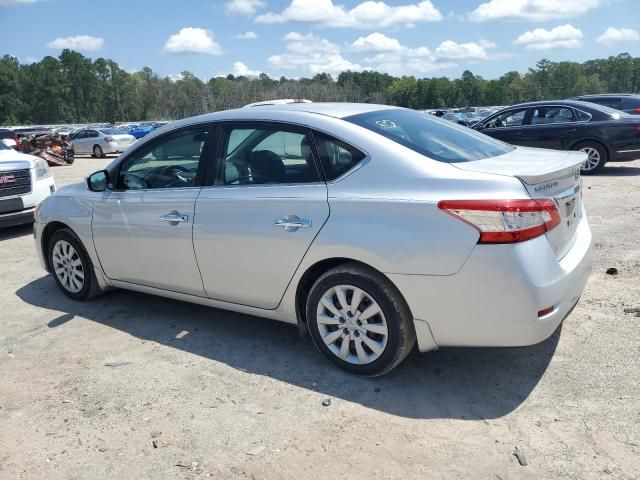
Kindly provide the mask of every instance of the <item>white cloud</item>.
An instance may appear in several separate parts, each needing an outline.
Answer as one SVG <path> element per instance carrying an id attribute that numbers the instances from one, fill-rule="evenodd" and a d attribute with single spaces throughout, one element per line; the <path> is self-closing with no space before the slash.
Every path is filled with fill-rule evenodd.
<path id="1" fill-rule="evenodd" d="M 479 6 L 468 15 L 472 21 L 481 22 L 495 20 L 519 20 L 540 21 L 553 20 L 559 18 L 563 18 L 574 17 L 582 14 L 603 4 L 605 0 L 489 0 Z"/>
<path id="2" fill-rule="evenodd" d="M 255 77 L 259 76 L 261 72 L 256 70 L 251 70 L 242 62 L 238 61 L 233 64 L 233 74 L 236 76 Z"/>
<path id="3" fill-rule="evenodd" d="M 554 28 L 550 30 L 539 28 L 523 33 L 512 43 L 522 45 L 527 49 L 532 50 L 546 50 L 560 48 L 581 48 L 583 35 L 580 29 L 578 29 L 569 24 L 565 24 Z"/>
<path id="4" fill-rule="evenodd" d="M 176 34 L 170 36 L 165 45 L 164 51 L 171 53 L 200 53 L 214 55 L 222 54 L 222 47 L 215 41 L 211 31 L 200 28 L 188 27 L 184 27 Z"/>
<path id="5" fill-rule="evenodd" d="M 325 27 L 340 27 L 372 29 L 400 26 L 410 27 L 420 23 L 438 21 L 442 20 L 442 15 L 430 0 L 425 0 L 415 4 L 391 6 L 382 1 L 366 1 L 349 10 L 341 5 L 334 5 L 333 0 L 292 0 L 291 4 L 279 13 L 270 12 L 256 17 L 255 21 L 261 23 L 277 23 L 294 22 L 312 24 Z"/>
<path id="6" fill-rule="evenodd" d="M 626 28 L 619 28 L 609 27 L 604 33 L 597 38 L 597 42 L 601 43 L 608 46 L 612 46 L 617 43 L 621 42 L 634 41 L 640 41 L 640 32 L 632 29 Z"/>
<path id="7" fill-rule="evenodd" d="M 433 52 L 426 46 L 412 48 L 401 44 L 397 39 L 389 37 L 379 32 L 375 32 L 365 37 L 359 37 L 348 48 L 355 52 L 370 53 L 374 55 L 364 59 L 367 64 L 373 65 L 376 70 L 398 75 L 403 75 L 409 73 L 425 73 L 455 67 L 454 63 L 450 61 L 454 55 L 444 55 L 443 48 L 455 46 L 465 54 L 458 53 L 455 59 L 482 58 L 486 57 L 486 49 L 496 46 L 484 41 L 477 43 L 459 45 L 454 42 L 445 42 L 439 47 L 440 51 Z M 469 45 L 478 45 L 479 53 L 467 52 Z"/>
<path id="8" fill-rule="evenodd" d="M 388 37 L 382 33 L 376 32 L 364 37 L 360 37 L 351 44 L 351 50 L 358 52 L 399 52 L 405 49 L 404 48 L 397 39 Z"/>
<path id="9" fill-rule="evenodd" d="M 101 49 L 104 45 L 104 39 L 87 35 L 76 35 L 78 36 L 62 37 L 56 38 L 56 39 L 47 43 L 47 47 L 54 49 L 69 49 L 83 51 L 93 51 Z"/>
<path id="10" fill-rule="evenodd" d="M 0 0 L 0 7 L 8 7 L 15 6 L 28 5 L 36 3 L 39 0 Z"/>
<path id="11" fill-rule="evenodd" d="M 456 60 L 479 60 L 486 59 L 489 55 L 487 50 L 497 47 L 494 43 L 485 40 L 481 40 L 477 42 L 457 43 L 451 40 L 447 40 L 442 42 L 436 49 L 435 53 L 439 59 Z"/>
<path id="12" fill-rule="evenodd" d="M 225 3 L 225 9 L 226 13 L 231 14 L 237 14 L 250 15 L 255 14 L 257 10 L 266 6 L 266 3 L 262 0 L 231 0 Z"/>
<path id="13" fill-rule="evenodd" d="M 287 52 L 282 54 L 272 56 L 267 60 L 271 66 L 278 69 L 301 69 L 307 74 L 313 75 L 325 72 L 331 74 L 337 74 L 345 70 L 358 71 L 364 69 L 360 65 L 351 62 L 342 57 L 339 46 L 330 42 L 311 33 L 303 35 L 293 31 L 284 36 Z"/>
<path id="14" fill-rule="evenodd" d="M 257 38 L 257 34 L 255 32 L 251 31 L 247 31 L 247 32 L 240 34 L 235 35 L 234 38 L 244 40 L 253 40 Z"/>

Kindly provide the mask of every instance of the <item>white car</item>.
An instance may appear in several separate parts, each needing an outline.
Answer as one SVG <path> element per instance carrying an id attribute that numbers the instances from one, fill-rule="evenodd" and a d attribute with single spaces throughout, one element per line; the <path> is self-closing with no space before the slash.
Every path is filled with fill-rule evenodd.
<path id="1" fill-rule="evenodd" d="M 47 162 L 41 158 L 20 153 L 10 148 L 0 141 L 0 227 L 8 227 L 33 222 L 35 208 L 45 199 L 54 193 L 56 188 Z"/>
<path id="2" fill-rule="evenodd" d="M 86 182 L 63 188 L 39 207 L 34 230 L 38 255 L 60 289 L 71 298 L 82 301 L 115 286 L 298 324 L 302 332 L 309 332 L 318 349 L 334 364 L 358 375 L 381 375 L 399 364 L 416 345 L 420 351 L 459 346 L 520 346 L 538 343 L 551 335 L 578 302 L 588 277 L 591 263 L 591 233 L 582 201 L 580 166 L 586 159 L 586 153 L 514 147 L 464 127 L 412 110 L 369 104 L 298 103 L 231 110 L 181 120 L 151 134 L 103 170 L 90 175 Z"/>
<path id="3" fill-rule="evenodd" d="M 122 153 L 133 144 L 137 140 L 134 136 L 124 133 L 114 128 L 99 128 L 95 129 L 89 128 L 85 128 L 74 133 L 71 137 L 75 154 L 83 155 L 90 154 L 95 157 L 101 158 L 107 154 L 118 153 Z"/>

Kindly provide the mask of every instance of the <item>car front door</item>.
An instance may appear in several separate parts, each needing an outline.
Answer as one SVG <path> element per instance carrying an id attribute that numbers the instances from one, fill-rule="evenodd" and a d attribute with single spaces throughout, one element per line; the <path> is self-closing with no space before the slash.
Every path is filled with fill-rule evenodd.
<path id="1" fill-rule="evenodd" d="M 72 140 L 75 154 L 85 154 L 89 151 L 85 148 L 88 141 L 86 137 L 87 130 L 81 130 L 75 134 Z"/>
<path id="2" fill-rule="evenodd" d="M 521 108 L 519 109 L 514 109 L 499 113 L 484 121 L 475 128 L 490 136 L 511 144 L 518 145 L 525 145 L 521 140 L 522 131 L 527 119 L 527 115 L 529 112 L 529 108 Z"/>
<path id="3" fill-rule="evenodd" d="M 94 205 L 93 226 L 94 242 L 102 268 L 110 279 L 200 296 L 205 296 L 201 278 L 193 250 L 192 232 L 195 202 L 200 190 L 208 156 L 209 125 L 201 125 L 170 132 L 140 147 L 125 158 L 114 173 L 113 184 Z"/>
<path id="4" fill-rule="evenodd" d="M 291 279 L 309 247 L 329 216 L 329 209 L 326 184 L 322 179 L 316 157 L 311 148 L 310 135 L 307 129 L 279 124 L 227 124 L 222 128 L 218 150 L 215 185 L 203 188 L 196 202 L 194 230 L 194 246 L 207 295 L 213 299 L 268 309 L 277 307 Z"/>

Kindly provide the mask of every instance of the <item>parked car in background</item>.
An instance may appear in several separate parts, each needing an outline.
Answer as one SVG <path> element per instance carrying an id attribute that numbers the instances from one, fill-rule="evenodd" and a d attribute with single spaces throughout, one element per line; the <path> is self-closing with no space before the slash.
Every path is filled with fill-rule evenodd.
<path id="1" fill-rule="evenodd" d="M 468 124 L 466 117 L 464 113 L 454 112 L 447 112 L 441 117 L 442 119 L 457 123 L 460 125 L 467 126 Z"/>
<path id="2" fill-rule="evenodd" d="M 640 115 L 640 95 L 634 94 L 601 94 L 599 95 L 588 95 L 572 97 L 572 100 L 584 101 L 601 105 L 628 113 L 634 115 Z"/>
<path id="3" fill-rule="evenodd" d="M 138 139 L 142 138 L 153 131 L 154 127 L 150 125 L 134 124 L 125 124 L 127 125 L 122 125 L 116 128 L 122 133 L 129 134 Z"/>
<path id="4" fill-rule="evenodd" d="M 414 110 L 367 104 L 300 103 L 223 111 L 178 121 L 147 137 L 103 170 L 89 176 L 86 183 L 64 187 L 38 209 L 35 231 L 37 253 L 61 290 L 72 299 L 85 300 L 110 287 L 125 288 L 298 324 L 303 332 L 308 330 L 317 348 L 334 364 L 358 375 L 381 375 L 399 365 L 417 342 L 420 352 L 447 346 L 511 346 L 535 344 L 550 336 L 577 303 L 590 272 L 591 234 L 582 203 L 580 169 L 586 154 L 514 147 L 474 131 Z"/>
<path id="5" fill-rule="evenodd" d="M 11 148 L 17 149 L 18 139 L 17 135 L 14 130 L 8 129 L 0 128 L 0 141 L 5 142 L 3 143 Z"/>
<path id="6" fill-rule="evenodd" d="M 120 130 L 112 128 L 103 128 L 101 129 L 82 129 L 73 134 L 71 137 L 75 154 L 90 154 L 95 157 L 101 158 L 107 154 L 120 153 L 124 151 L 136 141 L 135 137 Z"/>
<path id="7" fill-rule="evenodd" d="M 505 108 L 473 126 L 473 128 L 485 134 L 514 145 L 565 150 L 577 150 L 587 153 L 588 158 L 581 168 L 583 174 L 591 174 L 600 170 L 608 161 L 622 161 L 633 160 L 640 157 L 640 120 L 636 117 L 603 106 L 590 103 L 570 100 L 525 103 Z"/>
<path id="8" fill-rule="evenodd" d="M 35 209 L 41 202 L 55 192 L 55 184 L 46 161 L 41 158 L 20 153 L 0 142 L 0 227 L 13 226 L 33 222 Z"/>

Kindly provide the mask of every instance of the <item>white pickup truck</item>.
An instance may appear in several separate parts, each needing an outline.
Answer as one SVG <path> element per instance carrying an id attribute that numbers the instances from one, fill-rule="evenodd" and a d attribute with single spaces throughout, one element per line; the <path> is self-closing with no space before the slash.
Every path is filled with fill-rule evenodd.
<path id="1" fill-rule="evenodd" d="M 44 159 L 37 157 L 20 153 L 9 147 L 2 141 L 0 141 L 0 228 L 18 225 L 33 222 L 35 209 L 38 204 L 55 192 L 55 184 L 48 165 Z"/>

